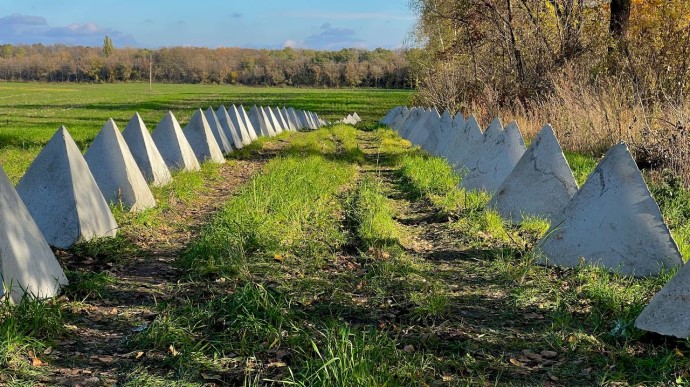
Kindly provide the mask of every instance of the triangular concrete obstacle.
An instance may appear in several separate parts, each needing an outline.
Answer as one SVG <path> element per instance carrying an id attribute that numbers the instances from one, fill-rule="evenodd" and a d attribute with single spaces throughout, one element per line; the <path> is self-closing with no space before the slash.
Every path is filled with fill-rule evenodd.
<path id="1" fill-rule="evenodd" d="M 516 123 L 512 121 L 503 131 L 496 136 L 495 140 L 489 143 L 483 143 L 476 154 L 476 161 L 466 164 L 469 172 L 463 178 L 460 185 L 467 190 L 481 190 L 494 193 L 508 176 L 524 153 L 526 149 L 522 136 Z"/>
<path id="2" fill-rule="evenodd" d="M 148 185 L 118 128 L 113 120 L 109 119 L 104 125 L 89 147 L 84 157 L 95 180 L 106 201 L 110 203 L 121 203 L 132 212 L 139 212 L 153 207 L 157 204 Z"/>
<path id="3" fill-rule="evenodd" d="M 583 258 L 586 262 L 628 275 L 644 276 L 657 275 L 664 269 L 669 269 L 682 265 L 680 253 L 664 221 L 657 204 L 652 197 L 638 168 L 624 143 L 620 143 L 609 150 L 605 156 L 566 208 L 560 220 L 555 223 L 538 245 L 542 264 L 572 267 L 578 266 Z"/>
<path id="4" fill-rule="evenodd" d="M 68 282 L 63 271 L 40 230 L 24 204 L 1 166 L 0 167 L 0 302 L 7 298 L 14 303 L 19 303 L 26 292 L 38 298 L 49 298 L 58 294 L 61 286 L 66 286 Z"/>
<path id="5" fill-rule="evenodd" d="M 690 310 L 690 265 L 684 264 L 677 272 L 651 300 L 635 321 L 635 327 L 642 330 L 653 332 L 663 335 L 676 337 L 686 339 L 690 336 L 690 315 L 688 311 Z"/>
<path id="6" fill-rule="evenodd" d="M 287 109 L 288 108 L 283 107 L 281 110 L 281 113 L 287 123 L 288 127 L 290 131 L 297 131 L 297 127 L 292 117 Z"/>
<path id="7" fill-rule="evenodd" d="M 199 162 L 209 161 L 215 163 L 222 164 L 226 161 L 218 144 L 216 141 L 209 124 L 202 109 L 197 109 L 183 131 Z"/>
<path id="8" fill-rule="evenodd" d="M 510 174 L 501 185 L 487 206 L 496 209 L 503 218 L 508 219 L 517 224 L 522 222 L 524 216 L 530 216 L 543 218 L 552 222 L 558 220 L 578 189 L 575 179 L 551 126 L 547 124 L 538 134 Z"/>
<path id="9" fill-rule="evenodd" d="M 484 143 L 492 143 L 504 129 L 500 118 L 496 117 L 490 124 L 484 133 Z"/>
<path id="10" fill-rule="evenodd" d="M 236 149 L 241 149 L 244 145 L 242 141 L 241 136 L 239 132 L 235 126 L 227 110 L 224 105 L 221 105 L 216 112 L 219 122 L 227 138 L 232 141 L 231 145 Z"/>
<path id="11" fill-rule="evenodd" d="M 482 145 L 484 136 L 475 117 L 471 115 L 465 120 L 461 113 L 457 113 L 454 119 L 452 134 L 451 139 L 446 147 L 441 153 L 449 162 L 453 166 L 456 171 L 467 172 L 467 161 L 477 150 Z"/>
<path id="12" fill-rule="evenodd" d="M 50 246 L 61 248 L 68 248 L 80 241 L 87 241 L 97 237 L 114 237 L 118 226 L 82 154 L 63 125 L 56 133 L 33 161 L 18 184 L 16 190 Z"/>
<path id="13" fill-rule="evenodd" d="M 241 141 L 244 146 L 248 145 L 257 138 L 254 130 L 247 127 L 242 113 L 240 113 L 235 105 L 232 105 L 228 111 L 228 115 L 229 115 L 233 124 L 240 134 Z M 245 115 L 244 110 L 241 106 L 240 108 Z"/>
<path id="14" fill-rule="evenodd" d="M 422 146 L 423 149 L 427 150 L 430 154 L 439 155 L 439 148 L 443 144 L 447 143 L 451 137 L 451 135 L 453 128 L 453 117 L 447 109 L 442 116 L 437 121 L 430 132 L 425 142 Z"/>
<path id="15" fill-rule="evenodd" d="M 204 113 L 204 114 L 212 132 L 217 143 L 222 153 L 226 155 L 231 153 L 233 151 L 232 144 L 230 139 L 228 139 L 215 111 L 210 106 Z"/>
<path id="16" fill-rule="evenodd" d="M 263 107 L 264 111 L 268 119 L 273 130 L 276 135 L 282 133 L 283 130 L 279 121 L 270 107 Z"/>
<path id="17" fill-rule="evenodd" d="M 168 168 L 143 121 L 137 112 L 136 112 L 123 131 L 122 135 L 129 148 L 129 149 L 145 179 L 154 186 L 163 186 L 172 182 L 172 176 Z"/>
<path id="18" fill-rule="evenodd" d="M 255 105 L 249 110 L 249 117 L 251 124 L 257 131 L 257 135 L 264 136 L 268 137 L 272 135 L 268 127 L 264 117 L 263 110 Z"/>
<path id="19" fill-rule="evenodd" d="M 359 115 L 355 112 L 352 116 L 354 120 L 358 123 L 362 121 L 362 120 Z"/>
<path id="20" fill-rule="evenodd" d="M 177 120 L 172 112 L 167 112 L 157 126 L 152 134 L 152 137 L 157 147 L 167 166 L 172 170 L 195 171 L 200 170 L 200 164 L 193 150 L 183 132 Z"/>
<path id="21" fill-rule="evenodd" d="M 283 116 L 281 111 L 279 107 L 274 107 L 273 110 L 275 116 L 279 123 L 282 130 L 284 131 L 288 131 L 290 130 L 289 126 L 287 122 Z"/>

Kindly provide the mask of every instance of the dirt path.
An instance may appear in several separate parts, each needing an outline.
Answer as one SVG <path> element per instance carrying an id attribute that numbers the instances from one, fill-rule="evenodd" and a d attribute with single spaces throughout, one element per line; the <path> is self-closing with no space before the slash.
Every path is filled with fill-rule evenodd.
<path id="1" fill-rule="evenodd" d="M 218 176 L 204 181 L 205 189 L 188 203 L 171 197 L 169 207 L 162 211 L 153 227 L 146 230 L 129 230 L 125 225 L 121 231 L 134 254 L 120 262 L 108 264 L 90 257 L 77 257 L 66 252 L 57 252 L 67 269 L 74 270 L 79 269 L 97 273 L 105 270 L 115 280 L 106 287 L 105 294 L 88 296 L 81 300 L 70 300 L 71 310 L 65 311 L 69 318 L 67 339 L 59 342 L 53 347 L 36 356 L 51 365 L 43 380 L 46 385 L 115 385 L 144 353 L 130 353 L 126 344 L 127 337 L 144 328 L 156 317 L 156 303 L 165 300 L 174 300 L 184 289 L 184 276 L 173 264 L 189 243 L 199 232 L 200 228 L 234 193 L 236 189 L 262 168 L 265 163 L 277 153 L 281 146 L 280 141 L 255 155 L 249 160 L 233 160 L 219 168 Z"/>

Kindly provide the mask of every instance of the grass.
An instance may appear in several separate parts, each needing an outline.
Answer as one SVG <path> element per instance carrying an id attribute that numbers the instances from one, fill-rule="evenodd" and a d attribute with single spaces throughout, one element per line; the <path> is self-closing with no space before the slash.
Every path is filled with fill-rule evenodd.
<path id="1" fill-rule="evenodd" d="M 290 88 L 259 88 L 211 85 L 155 85 L 150 93 L 147 84 L 128 83 L 116 84 L 64 84 L 0 83 L 0 163 L 15 184 L 35 157 L 61 124 L 65 125 L 83 152 L 108 118 L 113 118 L 122 130 L 135 112 L 139 112 L 149 129 L 153 130 L 165 111 L 171 110 L 183 125 L 187 122 L 196 108 L 226 104 L 243 104 L 247 109 L 253 105 L 289 106 L 316 112 L 323 118 L 335 121 L 356 110 L 367 124 L 371 124 L 395 105 L 407 103 L 413 93 L 409 91 L 367 89 L 363 90 Z"/>
<path id="2" fill-rule="evenodd" d="M 234 168 L 245 161 L 271 157 L 260 172 L 242 185 L 198 228 L 190 227 L 182 214 L 173 214 L 176 204 L 197 209 L 207 191 L 222 182 L 221 166 L 206 165 L 201 173 L 176 175 L 172 186 L 153 189 L 160 206 L 135 216 L 114 207 L 121 230 L 119 238 L 83 243 L 69 252 L 72 259 L 66 296 L 47 303 L 28 299 L 17 305 L 0 305 L 0 384 L 34 383 L 56 367 L 31 367 L 32 357 L 57 344 L 73 326 L 82 327 L 93 305 L 122 308 L 115 321 L 125 332 L 125 351 L 138 358 L 118 357 L 119 384 L 132 386 L 256 385 L 277 384 L 314 386 L 568 384 L 591 385 L 666 385 L 687 383 L 690 352 L 687 340 L 661 339 L 635 329 L 632 321 L 674 272 L 655 279 L 637 279 L 586 266 L 568 269 L 537 266 L 530 250 L 549 226 L 543 219 L 529 219 L 518 226 L 505 223 L 496 212 L 485 209 L 489 195 L 466 192 L 456 187 L 460 179 L 442 159 L 427 156 L 386 128 L 360 129 L 339 125 L 305 133 L 290 133 L 257 142 L 231 156 L 227 168 Z M 153 230 L 179 228 L 193 237 L 176 258 L 180 271 L 169 275 L 150 297 L 122 284 L 120 273 L 133 263 L 131 256 L 148 259 L 147 254 L 168 246 L 155 241 L 150 251 L 135 243 L 150 237 Z M 141 101 L 158 98 L 178 107 L 215 102 L 235 93 L 285 99 L 307 93 L 315 105 L 326 105 L 318 91 L 245 89 L 201 86 L 170 86 L 168 93 L 136 96 Z M 676 238 L 687 241 L 689 194 L 671 176 L 645 176 Z M 106 97 L 139 85 L 79 85 L 104 98 L 91 109 L 95 112 L 107 111 Z M 580 184 L 596 165 L 596 158 L 566 154 Z M 82 359 L 63 352 L 68 368 Z M 86 105 L 64 110 L 67 118 L 76 110 L 86 115 Z M 24 150 L 4 142 L 0 152 L 0 161 L 7 149 Z"/>

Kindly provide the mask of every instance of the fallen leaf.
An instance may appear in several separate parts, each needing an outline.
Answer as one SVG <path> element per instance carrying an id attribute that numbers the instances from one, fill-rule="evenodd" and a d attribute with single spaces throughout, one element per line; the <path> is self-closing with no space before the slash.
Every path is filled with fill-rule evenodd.
<path id="1" fill-rule="evenodd" d="M 43 363 L 39 358 L 35 357 L 34 356 L 31 360 L 31 365 L 34 367 L 39 367 L 43 365 Z"/>
<path id="2" fill-rule="evenodd" d="M 443 375 L 442 377 L 442 381 L 446 382 L 450 382 L 454 380 L 454 377 L 451 375 Z"/>
<path id="3" fill-rule="evenodd" d="M 135 356 L 135 359 L 139 359 L 144 356 L 144 352 L 142 351 L 138 351 Z"/>
<path id="4" fill-rule="evenodd" d="M 405 352 L 410 353 L 414 353 L 415 351 L 415 349 L 413 345 L 406 345 L 403 349 Z"/>
<path id="5" fill-rule="evenodd" d="M 280 262 L 284 261 L 285 257 L 279 254 L 275 254 L 273 258 L 275 259 L 273 260 Z"/>
<path id="6" fill-rule="evenodd" d="M 287 365 L 286 363 L 279 361 L 275 361 L 277 362 L 270 362 L 268 366 L 269 368 L 273 367 L 278 368 L 286 367 Z"/>
<path id="7" fill-rule="evenodd" d="M 175 349 L 176 348 L 172 345 L 169 346 L 169 351 L 172 355 L 174 357 L 178 356 L 180 353 Z"/>
<path id="8" fill-rule="evenodd" d="M 521 362 L 514 358 L 510 358 L 510 363 L 518 367 L 524 367 L 524 366 Z"/>

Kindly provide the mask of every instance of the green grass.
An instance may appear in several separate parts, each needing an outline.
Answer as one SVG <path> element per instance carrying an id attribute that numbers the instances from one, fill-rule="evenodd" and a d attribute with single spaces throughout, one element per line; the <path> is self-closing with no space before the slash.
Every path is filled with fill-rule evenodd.
<path id="1" fill-rule="evenodd" d="M 361 180 L 352 195 L 348 203 L 349 210 L 348 212 L 355 229 L 356 234 L 365 249 L 386 247 L 394 245 L 398 243 L 398 232 L 396 224 L 393 218 L 393 212 L 388 200 L 383 193 L 382 183 L 371 177 L 368 177 Z"/>
<path id="2" fill-rule="evenodd" d="M 413 94 L 409 91 L 365 89 L 258 88 L 211 85 L 154 85 L 153 92 L 148 92 L 148 84 L 51 84 L 29 83 L 0 83 L 0 163 L 15 184 L 44 145 L 61 125 L 65 125 L 81 149 L 85 150 L 108 118 L 113 118 L 122 130 L 135 112 L 139 112 L 149 129 L 153 130 L 165 111 L 171 110 L 183 126 L 196 108 L 241 103 L 247 108 L 253 105 L 287 106 L 316 112 L 324 119 L 337 120 L 356 110 L 368 126 L 384 116 L 387 111 L 394 106 L 407 103 Z"/>

